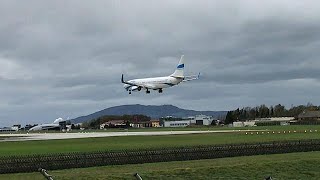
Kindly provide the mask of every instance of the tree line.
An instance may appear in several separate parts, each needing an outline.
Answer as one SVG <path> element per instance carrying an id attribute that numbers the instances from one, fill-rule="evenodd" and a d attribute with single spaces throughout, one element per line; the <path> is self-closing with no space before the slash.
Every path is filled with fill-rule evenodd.
<path id="1" fill-rule="evenodd" d="M 232 111 L 228 111 L 225 120 L 225 124 L 229 124 L 234 122 L 237 121 L 241 121 L 252 120 L 257 118 L 261 118 L 282 117 L 296 117 L 301 113 L 306 110 L 311 111 L 315 111 L 320 110 L 320 106 L 316 106 L 310 103 L 306 105 L 293 106 L 289 109 L 288 109 L 283 105 L 280 104 L 273 106 L 268 107 L 264 104 L 259 106 L 253 107 L 245 107 L 240 109 L 240 108 L 237 109 Z"/>

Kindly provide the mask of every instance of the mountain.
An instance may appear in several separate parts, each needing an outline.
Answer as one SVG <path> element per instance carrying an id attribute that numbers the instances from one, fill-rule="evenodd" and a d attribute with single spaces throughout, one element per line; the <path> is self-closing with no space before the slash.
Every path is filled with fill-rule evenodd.
<path id="1" fill-rule="evenodd" d="M 158 118 L 167 116 L 182 117 L 192 116 L 201 114 L 206 115 L 217 117 L 225 116 L 227 112 L 228 111 L 199 111 L 182 109 L 172 105 L 163 105 L 159 106 L 151 105 L 141 105 L 138 104 L 134 105 L 126 105 L 111 107 L 94 113 L 86 116 L 82 116 L 71 120 L 72 123 L 80 123 L 94 119 L 95 119 L 102 116 L 109 115 L 123 115 L 128 114 L 126 115 L 142 114 L 148 116 L 149 116 L 154 119 L 158 119 Z"/>

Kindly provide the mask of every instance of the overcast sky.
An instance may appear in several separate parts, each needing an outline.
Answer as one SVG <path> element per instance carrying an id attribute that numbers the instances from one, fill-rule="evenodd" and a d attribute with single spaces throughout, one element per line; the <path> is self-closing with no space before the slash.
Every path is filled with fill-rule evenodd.
<path id="1" fill-rule="evenodd" d="M 73 118 L 95 112 L 111 106 L 127 104 L 138 104 L 153 105 L 172 104 L 182 108 L 200 110 L 229 110 L 239 107 L 247 106 L 283 104 L 287 106 L 311 103 L 320 105 L 320 5 L 319 1 L 297 0 L 274 0 L 262 1 L 250 0 L 217 1 L 211 0 L 205 1 L 169 0 L 154 1 L 150 0 L 140 1 L 92 1 L 49 1 L 40 0 L 36 1 L 4 0 L 0 2 L 0 127 L 20 123 L 32 123 L 51 122 L 57 118 Z M 202 72 L 202 80 L 185 83 L 173 88 L 165 89 L 163 95 L 153 91 L 149 96 L 142 92 L 128 95 L 119 80 L 123 72 L 126 79 L 153 76 L 168 75 L 174 71 L 181 54 L 185 55 L 186 66 L 185 73 L 190 75 Z"/>

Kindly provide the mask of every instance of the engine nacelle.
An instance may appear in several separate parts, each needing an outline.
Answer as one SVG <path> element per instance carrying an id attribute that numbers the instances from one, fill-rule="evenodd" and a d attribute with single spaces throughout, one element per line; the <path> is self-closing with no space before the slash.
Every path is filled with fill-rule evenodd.
<path id="1" fill-rule="evenodd" d="M 139 87 L 137 86 L 132 86 L 131 89 L 131 91 L 135 91 L 139 89 Z"/>

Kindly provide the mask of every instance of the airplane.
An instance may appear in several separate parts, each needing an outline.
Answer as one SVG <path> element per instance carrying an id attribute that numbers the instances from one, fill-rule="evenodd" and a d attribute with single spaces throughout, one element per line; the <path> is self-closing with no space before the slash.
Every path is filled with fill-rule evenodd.
<path id="1" fill-rule="evenodd" d="M 62 119 L 63 118 L 60 118 L 56 119 L 53 123 L 47 124 L 43 124 L 35 126 L 29 129 L 29 131 L 34 131 L 49 130 L 60 130 L 61 126 L 59 123 L 62 122 L 67 121 Z"/>
<path id="2" fill-rule="evenodd" d="M 134 91 L 140 91 L 145 88 L 147 94 L 149 94 L 151 89 L 152 90 L 156 90 L 160 93 L 162 93 L 164 88 L 172 87 L 182 82 L 185 82 L 194 80 L 199 79 L 200 75 L 200 73 L 197 75 L 188 76 L 184 76 L 184 66 L 185 68 L 184 59 L 184 55 L 182 55 L 180 59 L 179 63 L 176 69 L 173 74 L 163 77 L 146 78 L 140 79 L 135 79 L 127 81 L 124 80 L 124 77 L 122 73 L 122 76 L 121 81 L 124 85 L 124 87 L 129 93 L 130 94 Z"/>

